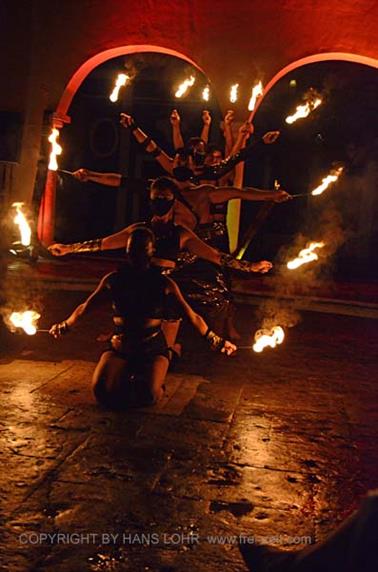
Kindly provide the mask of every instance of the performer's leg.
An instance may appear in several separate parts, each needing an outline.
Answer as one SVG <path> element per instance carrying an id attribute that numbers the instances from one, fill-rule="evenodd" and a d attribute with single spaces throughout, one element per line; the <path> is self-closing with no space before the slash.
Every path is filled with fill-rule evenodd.
<path id="1" fill-rule="evenodd" d="M 164 389 L 163 385 L 169 366 L 169 361 L 167 357 L 162 355 L 158 355 L 153 358 L 150 364 L 147 365 L 144 372 L 144 379 L 137 389 L 138 395 L 138 401 L 140 405 L 151 405 L 159 401 L 164 394 Z"/>
<path id="2" fill-rule="evenodd" d="M 129 382 L 130 372 L 128 362 L 122 357 L 111 351 L 105 351 L 102 355 L 95 369 L 92 380 L 94 394 L 98 402 L 108 407 L 124 408 L 130 405 L 131 393 L 130 380 Z"/>

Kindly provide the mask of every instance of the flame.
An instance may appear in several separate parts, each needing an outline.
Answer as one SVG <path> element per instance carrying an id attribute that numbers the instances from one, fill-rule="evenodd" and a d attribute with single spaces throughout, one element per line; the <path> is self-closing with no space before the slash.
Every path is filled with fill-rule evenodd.
<path id="1" fill-rule="evenodd" d="M 265 329 L 258 330 L 255 334 L 255 342 L 252 348 L 255 352 L 259 353 L 263 351 L 264 348 L 269 347 L 274 348 L 283 342 L 285 335 L 283 328 L 279 326 L 275 326 L 270 329 L 271 330 Z"/>
<path id="2" fill-rule="evenodd" d="M 296 110 L 294 114 L 289 116 L 285 118 L 286 123 L 291 124 L 299 119 L 307 117 L 308 115 L 322 103 L 321 97 L 312 90 L 309 95 L 307 101 L 302 105 L 297 106 Z"/>
<path id="3" fill-rule="evenodd" d="M 112 92 L 109 97 L 109 98 L 111 102 L 115 102 L 118 100 L 119 92 L 121 87 L 126 85 L 127 81 L 131 78 L 126 74 L 122 73 L 119 73 L 116 79 L 115 85 Z"/>
<path id="4" fill-rule="evenodd" d="M 187 92 L 189 88 L 193 86 L 195 82 L 195 77 L 193 76 L 189 76 L 191 77 L 187 79 L 182 82 L 175 93 L 175 97 L 180 98 Z"/>
<path id="5" fill-rule="evenodd" d="M 230 89 L 230 101 L 231 103 L 235 103 L 237 101 L 238 97 L 238 93 L 239 83 L 232 85 Z"/>
<path id="6" fill-rule="evenodd" d="M 37 322 L 40 318 L 40 314 L 35 311 L 30 310 L 22 312 L 13 312 L 10 316 L 9 320 L 15 328 L 22 328 L 26 334 L 31 335 L 35 335 L 37 331 Z"/>
<path id="7" fill-rule="evenodd" d="M 23 212 L 22 213 L 22 208 L 25 204 L 21 202 L 16 202 L 11 205 L 16 208 L 16 215 L 14 219 L 14 224 L 18 225 L 21 237 L 21 244 L 24 246 L 29 246 L 31 243 L 31 229 Z"/>
<path id="8" fill-rule="evenodd" d="M 57 160 L 56 157 L 62 153 L 62 147 L 57 143 L 57 139 L 59 136 L 59 130 L 55 128 L 53 128 L 51 133 L 48 139 L 52 146 L 52 149 L 50 155 L 50 159 L 48 167 L 49 170 L 54 170 L 55 172 L 58 168 Z"/>
<path id="9" fill-rule="evenodd" d="M 310 193 L 314 196 L 322 194 L 328 187 L 330 184 L 336 182 L 343 170 L 343 167 L 339 167 L 338 169 L 331 171 L 331 174 L 321 180 L 323 182 Z"/>
<path id="10" fill-rule="evenodd" d="M 291 270 L 296 269 L 304 264 L 317 260 L 318 260 L 318 255 L 315 251 L 315 249 L 323 248 L 326 244 L 323 242 L 311 242 L 307 248 L 303 249 L 299 252 L 298 257 L 292 260 L 287 263 L 287 268 Z"/>
<path id="11" fill-rule="evenodd" d="M 210 95 L 210 90 L 209 86 L 206 86 L 203 90 L 202 95 L 202 99 L 205 101 L 209 101 Z"/>
<path id="12" fill-rule="evenodd" d="M 252 112 L 255 108 L 256 103 L 258 98 L 262 96 L 263 92 L 263 86 L 261 81 L 253 87 L 251 97 L 248 106 L 248 110 Z"/>

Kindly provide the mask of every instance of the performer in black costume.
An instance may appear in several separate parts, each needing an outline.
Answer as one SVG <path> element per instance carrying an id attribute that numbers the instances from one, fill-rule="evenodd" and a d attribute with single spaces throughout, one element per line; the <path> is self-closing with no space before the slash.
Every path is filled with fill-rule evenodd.
<path id="1" fill-rule="evenodd" d="M 150 193 L 152 216 L 151 220 L 148 224 L 154 232 L 156 239 L 156 250 L 150 264 L 160 267 L 166 273 L 172 272 L 175 267 L 179 252 L 186 249 L 190 253 L 195 255 L 216 265 L 246 272 L 268 272 L 273 265 L 267 261 L 252 262 L 235 260 L 231 255 L 220 252 L 203 242 L 189 229 L 175 224 L 174 219 L 175 192 L 176 186 L 175 182 L 167 177 L 161 177 L 152 184 Z M 124 248 L 130 234 L 137 225 L 133 224 L 117 233 L 101 239 L 92 240 L 80 243 L 68 244 L 53 244 L 48 248 L 52 254 L 60 256 L 71 253 L 94 252 L 112 249 Z M 170 314 L 166 317 L 172 321 L 164 323 L 164 331 L 169 346 L 173 348 L 178 330 L 179 324 L 176 316 Z M 211 298 L 216 293 L 216 285 L 211 287 L 208 293 Z"/>
<path id="2" fill-rule="evenodd" d="M 75 325 L 79 318 L 105 300 L 111 300 L 113 308 L 113 320 L 115 328 L 108 350 L 103 353 L 96 367 L 93 377 L 93 388 L 97 400 L 104 405 L 113 408 L 120 408 L 153 404 L 161 398 L 164 392 L 163 384 L 168 369 L 170 354 L 162 328 L 162 322 L 166 314 L 166 307 L 174 302 L 181 313 L 185 315 L 202 336 L 207 340 L 211 348 L 231 356 L 237 347 L 212 332 L 200 315 L 196 314 L 184 299 L 176 283 L 150 264 L 155 249 L 154 236 L 151 230 L 144 226 L 136 227 L 129 233 L 126 250 L 128 257 L 127 262 L 117 271 L 106 275 L 95 290 L 84 303 L 80 304 L 66 320 L 51 327 L 50 332 L 54 337 L 59 337 Z"/>

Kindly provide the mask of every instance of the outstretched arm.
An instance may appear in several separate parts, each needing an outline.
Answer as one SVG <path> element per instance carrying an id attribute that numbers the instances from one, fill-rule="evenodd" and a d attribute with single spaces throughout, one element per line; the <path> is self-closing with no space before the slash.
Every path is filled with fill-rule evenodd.
<path id="1" fill-rule="evenodd" d="M 211 116 L 209 111 L 205 109 L 202 113 L 202 117 L 203 125 L 200 137 L 206 143 L 204 144 L 208 144 L 210 128 L 211 124 Z"/>
<path id="2" fill-rule="evenodd" d="M 122 174 L 114 173 L 105 173 L 92 171 L 84 168 L 80 168 L 72 173 L 75 178 L 81 182 L 93 181 L 94 182 L 108 186 L 119 187 L 121 182 Z"/>
<path id="3" fill-rule="evenodd" d="M 124 127 L 130 129 L 134 136 L 137 142 L 141 144 L 147 152 L 151 154 L 168 173 L 172 174 L 173 163 L 173 159 L 166 154 L 157 144 L 138 127 L 131 116 L 121 112 L 121 117 L 120 122 Z"/>
<path id="4" fill-rule="evenodd" d="M 132 224 L 117 233 L 101 238 L 70 244 L 53 243 L 48 248 L 50 253 L 56 256 L 63 256 L 69 254 L 98 252 L 104 250 L 110 250 L 124 248 L 126 247 L 127 240 L 131 232 L 135 228 L 136 224 Z"/>
<path id="5" fill-rule="evenodd" d="M 218 265 L 230 268 L 234 270 L 245 272 L 257 272 L 266 273 L 272 268 L 272 264 L 267 261 L 251 262 L 243 260 L 238 260 L 232 257 L 231 255 L 220 252 L 204 242 L 189 229 L 185 228 L 182 235 L 180 246 L 182 249 L 186 248 L 190 253 L 198 256 L 198 257 Z"/>
<path id="6" fill-rule="evenodd" d="M 230 355 L 237 349 L 235 345 L 212 332 L 203 318 L 193 310 L 184 298 L 177 284 L 172 279 L 168 278 L 168 293 L 173 295 L 184 313 L 194 327 L 199 333 L 202 336 L 207 340 L 211 348 L 215 350 L 219 350 L 223 353 Z"/>
<path id="7" fill-rule="evenodd" d="M 172 128 L 172 134 L 174 149 L 176 150 L 184 147 L 184 142 L 181 131 L 181 119 L 178 112 L 175 108 L 170 115 L 170 121 Z"/>
<path id="8" fill-rule="evenodd" d="M 108 299 L 107 280 L 111 274 L 108 275 L 104 276 L 96 288 L 84 302 L 75 308 L 75 309 L 67 319 L 62 322 L 54 324 L 51 327 L 49 333 L 57 338 L 68 331 L 71 327 L 75 325 L 82 316 L 100 305 Z"/>
<path id="9" fill-rule="evenodd" d="M 209 199 L 213 204 L 223 203 L 233 199 L 241 199 L 249 201 L 263 201 L 284 202 L 290 199 L 292 197 L 288 193 L 281 189 L 277 191 L 262 190 L 251 187 L 247 187 L 243 189 L 232 187 L 221 187 L 215 188 L 209 192 Z"/>

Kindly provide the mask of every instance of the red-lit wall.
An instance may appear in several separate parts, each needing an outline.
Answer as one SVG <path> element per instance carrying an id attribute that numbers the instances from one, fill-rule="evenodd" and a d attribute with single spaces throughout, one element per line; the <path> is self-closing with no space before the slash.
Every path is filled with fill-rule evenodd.
<path id="1" fill-rule="evenodd" d="M 106 50 L 122 46 L 148 44 L 170 49 L 186 56 L 198 64 L 207 74 L 213 85 L 221 105 L 225 106 L 224 94 L 231 81 L 239 81 L 241 90 L 248 91 L 256 78 L 262 79 L 265 84 L 282 68 L 304 57 L 327 52 L 341 52 L 378 59 L 378 11 L 376 0 L 217 0 L 63 0 L 39 0 L 20 2 L 5 0 L 0 7 L 0 18 L 3 23 L 1 39 L 0 71 L 4 80 L 0 96 L 0 109 L 16 109 L 23 112 L 25 119 L 20 166 L 16 168 L 12 196 L 27 201 L 32 192 L 40 143 L 43 111 L 56 109 L 66 86 L 75 72 L 90 58 Z"/>

